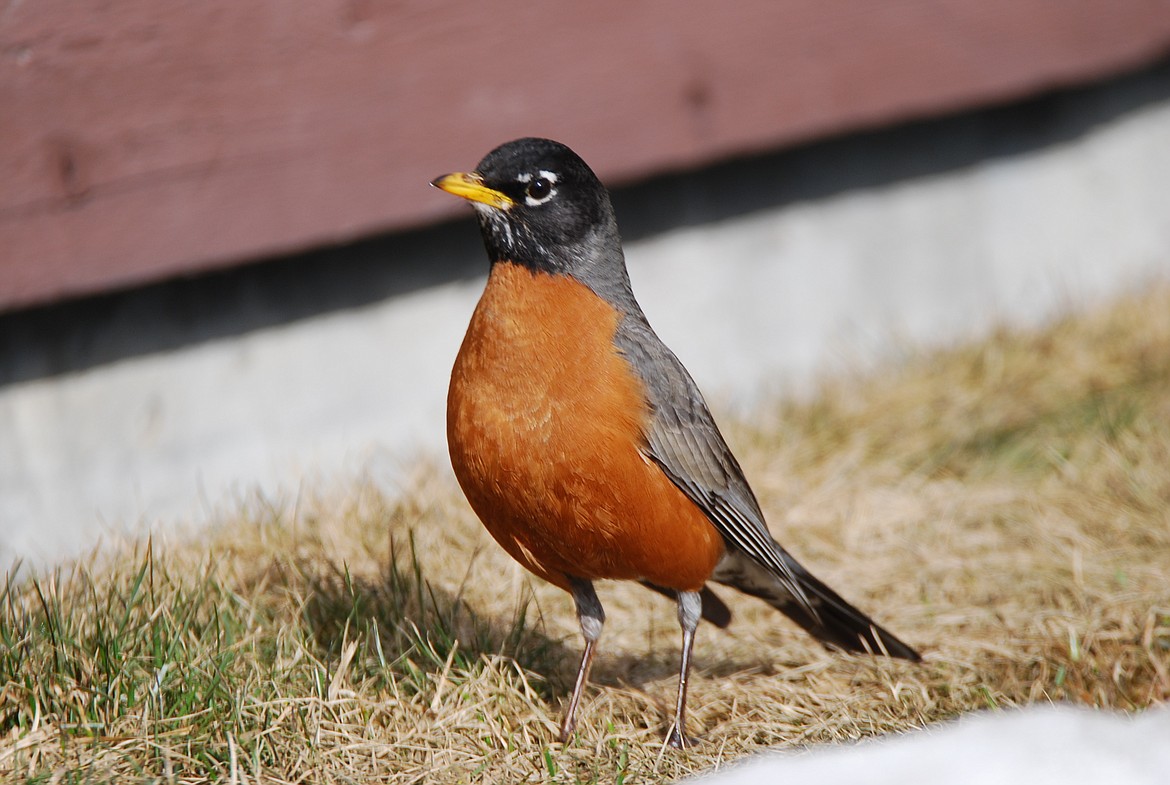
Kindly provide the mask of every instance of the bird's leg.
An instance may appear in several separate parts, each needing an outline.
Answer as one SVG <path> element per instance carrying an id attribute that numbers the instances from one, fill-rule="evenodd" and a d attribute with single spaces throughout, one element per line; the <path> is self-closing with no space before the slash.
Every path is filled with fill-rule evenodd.
<path id="1" fill-rule="evenodd" d="M 702 613 L 701 593 L 680 591 L 678 595 L 678 617 L 683 636 L 678 690 L 675 717 L 666 740 L 669 745 L 678 748 L 685 748 L 695 743 L 685 733 L 687 687 L 695 632 Z"/>
<path id="2" fill-rule="evenodd" d="M 570 584 L 578 618 L 585 641 L 585 646 L 568 709 L 561 728 L 560 741 L 566 743 L 576 728 L 576 715 L 581 695 L 587 681 L 594 654 L 595 645 L 600 636 L 605 619 L 603 608 L 590 581 L 576 578 L 569 578 Z"/>

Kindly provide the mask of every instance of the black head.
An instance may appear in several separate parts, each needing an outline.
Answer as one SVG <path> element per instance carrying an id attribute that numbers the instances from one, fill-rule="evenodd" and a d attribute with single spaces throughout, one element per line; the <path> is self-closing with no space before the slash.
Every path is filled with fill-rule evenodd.
<path id="1" fill-rule="evenodd" d="M 567 146 L 547 139 L 523 138 L 501 145 L 487 155 L 472 172 L 448 174 L 435 180 L 432 185 L 471 201 L 478 215 L 484 242 L 492 262 L 510 261 L 541 272 L 573 275 L 596 290 L 609 289 L 615 284 L 628 290 L 623 256 L 609 195 L 592 170 Z"/>

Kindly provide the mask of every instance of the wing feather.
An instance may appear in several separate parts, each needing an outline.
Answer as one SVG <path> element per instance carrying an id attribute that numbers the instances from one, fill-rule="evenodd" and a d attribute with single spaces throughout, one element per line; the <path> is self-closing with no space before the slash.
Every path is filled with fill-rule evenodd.
<path id="1" fill-rule="evenodd" d="M 685 368 L 653 332 L 643 319 L 627 317 L 616 338 L 617 343 L 638 371 L 647 387 L 650 407 L 644 452 L 690 500 L 699 507 L 721 534 L 729 547 L 740 551 L 775 575 L 803 608 L 817 619 L 817 612 L 766 526 L 762 511 L 742 471 L 717 426 L 700 392 Z"/>

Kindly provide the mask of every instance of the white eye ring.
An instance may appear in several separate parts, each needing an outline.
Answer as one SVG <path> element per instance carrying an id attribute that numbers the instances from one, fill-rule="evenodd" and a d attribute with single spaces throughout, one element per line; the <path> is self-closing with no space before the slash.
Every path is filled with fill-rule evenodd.
<path id="1" fill-rule="evenodd" d="M 525 195 L 525 203 L 529 206 L 535 207 L 545 204 L 557 195 L 557 190 L 554 186 L 558 179 L 555 173 L 544 170 L 540 170 L 535 178 L 531 173 L 525 173 L 518 176 L 517 181 L 528 184 Z"/>

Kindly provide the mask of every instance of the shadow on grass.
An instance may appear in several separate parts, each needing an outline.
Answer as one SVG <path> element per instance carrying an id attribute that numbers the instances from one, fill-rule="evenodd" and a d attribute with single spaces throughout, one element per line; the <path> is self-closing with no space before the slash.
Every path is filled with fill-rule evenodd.
<path id="1" fill-rule="evenodd" d="M 522 670 L 543 677 L 532 684 L 542 698 L 551 699 L 563 692 L 565 679 L 560 678 L 569 661 L 575 670 L 578 652 L 546 634 L 532 617 L 532 602 L 519 599 L 510 618 L 481 616 L 458 592 L 451 592 L 428 581 L 417 559 L 412 539 L 406 543 L 392 542 L 390 559 L 377 574 L 353 574 L 344 563 L 326 563 L 316 559 L 296 564 L 291 579 L 302 583 L 307 595 L 301 614 L 314 642 L 330 657 L 338 657 L 347 641 L 357 640 L 367 654 L 363 676 L 389 687 L 387 679 L 397 679 L 397 686 L 424 690 L 440 671 L 476 671 L 487 659 L 502 657 L 514 660 Z"/>
<path id="2" fill-rule="evenodd" d="M 376 681 L 392 678 L 425 690 L 428 678 L 451 668 L 472 671 L 487 657 L 511 658 L 524 670 L 540 677 L 533 685 L 543 699 L 550 702 L 566 698 L 572 688 L 584 644 L 578 636 L 549 637 L 532 608 L 532 600 L 519 598 L 511 617 L 481 615 L 460 595 L 432 585 L 424 576 L 410 542 L 405 548 L 392 548 L 392 557 L 378 575 L 351 573 L 344 564 L 302 563 L 296 569 L 309 591 L 302 613 L 316 643 L 330 658 L 340 657 L 344 642 L 359 639 L 370 655 L 365 661 L 372 669 L 363 675 Z M 604 636 L 590 678 L 592 686 L 643 689 L 646 684 L 678 675 L 680 642 L 666 643 L 645 654 L 606 651 Z M 782 668 L 764 652 L 734 656 L 704 655 L 701 641 L 697 644 L 696 667 L 705 677 L 720 678 L 747 671 L 778 672 Z M 719 635 L 723 632 L 704 625 L 700 636 Z M 647 592 L 647 604 L 665 601 Z M 794 635 L 804 634 L 793 626 Z"/>

